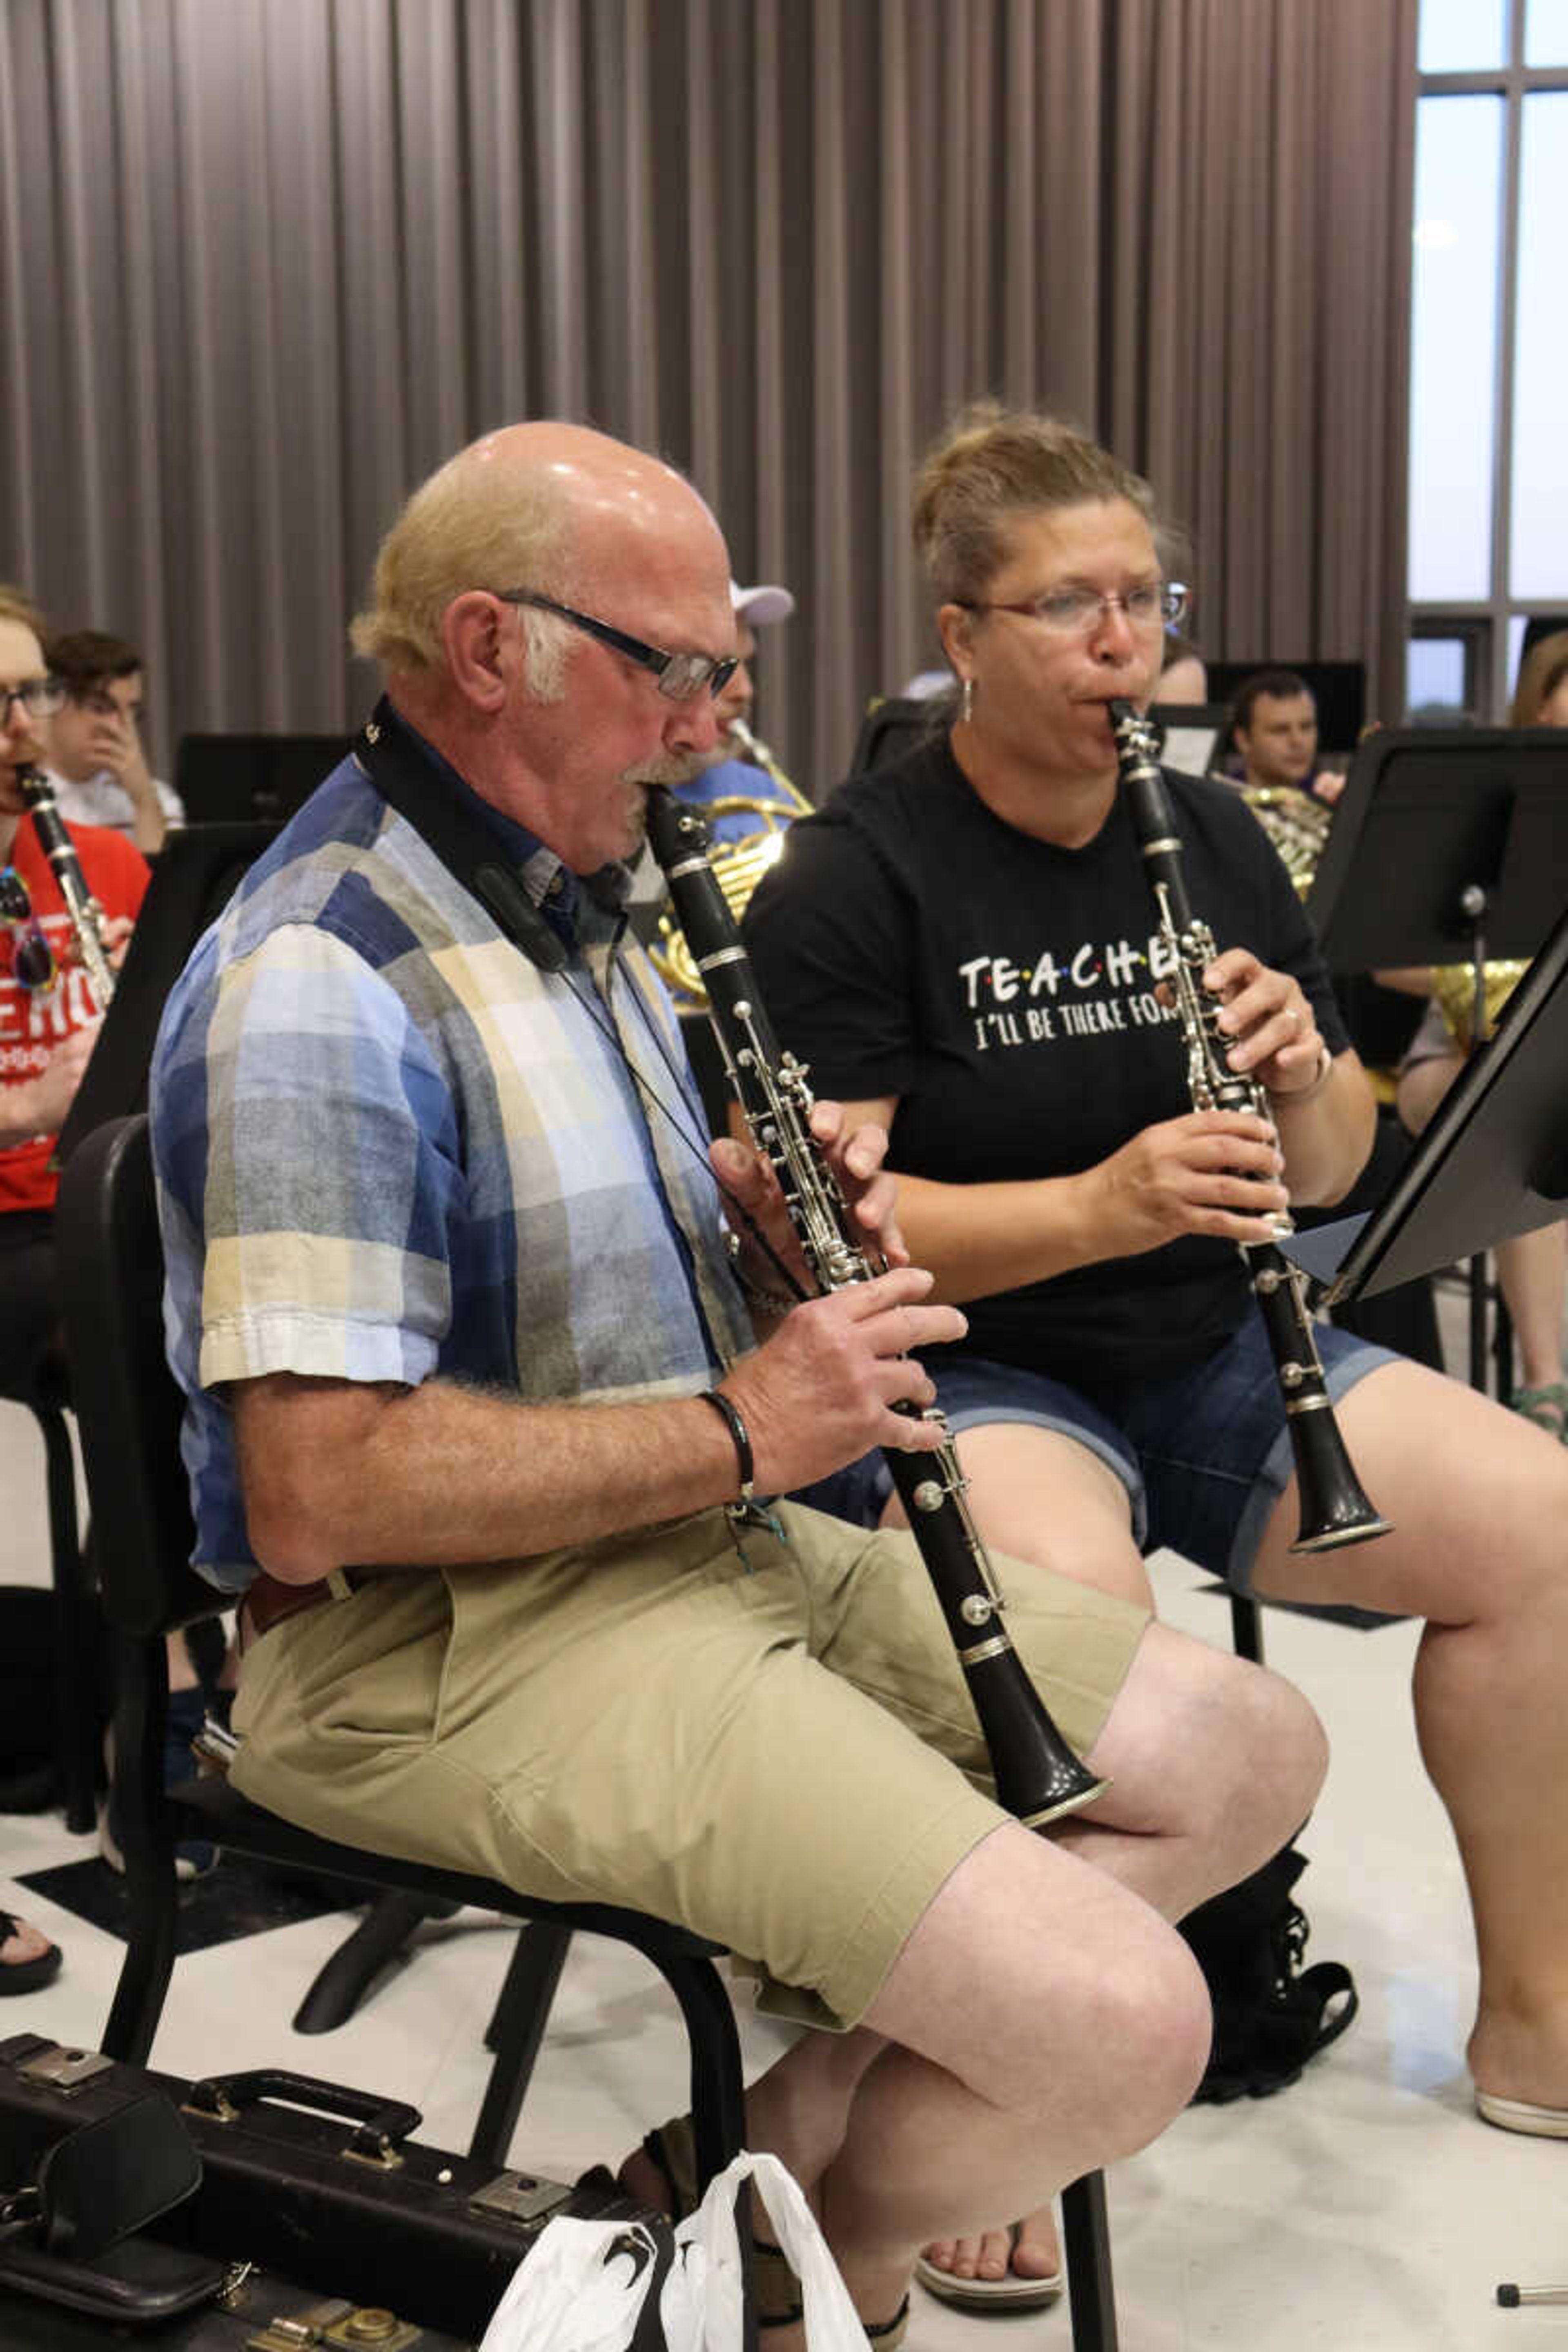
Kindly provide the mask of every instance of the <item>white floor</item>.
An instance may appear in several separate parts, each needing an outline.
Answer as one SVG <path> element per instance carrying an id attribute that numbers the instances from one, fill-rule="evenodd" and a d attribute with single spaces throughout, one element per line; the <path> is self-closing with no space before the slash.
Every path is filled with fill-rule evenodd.
<path id="1" fill-rule="evenodd" d="M 1188 2111 L 1153 2149 L 1115 2171 L 1109 2185 L 1123 2352 L 1187 2352 L 1224 2344 L 1258 2352 L 1488 2352 L 1568 2341 L 1568 2308 L 1498 2309 L 1497 2282 L 1568 2283 L 1568 2146 L 1515 2138 L 1474 2120 L 1461 2057 L 1475 1982 L 1466 1903 L 1452 1845 L 1415 1757 L 1407 1696 L 1415 1629 L 1352 1633 L 1271 1612 L 1266 1628 L 1270 1663 L 1301 1683 L 1329 1727 L 1335 1762 L 1304 1843 L 1312 1860 L 1300 1890 L 1313 1923 L 1310 1956 L 1347 1961 L 1360 1982 L 1363 2012 L 1345 2037 L 1291 2089 L 1267 2101 Z M 289 2016 L 344 1923 L 329 1917 L 214 1949 L 179 1964 L 153 2063 L 181 2074 L 269 2063 L 410 2099 L 424 2112 L 423 2138 L 451 2148 L 465 2146 L 484 2084 L 480 2038 L 508 1958 L 510 1930 L 468 1915 L 426 1937 L 416 1958 L 335 2035 L 310 2040 L 291 2033 Z M 621 1949 L 582 1938 L 574 1949 L 512 2155 L 518 2165 L 566 2179 L 595 2160 L 615 2161 L 650 2124 L 683 2106 L 683 2038 L 660 1986 Z M 91 2046 L 105 2021 L 120 1951 L 112 1939 L 6 1884 L 16 1875 L 91 1850 L 49 1816 L 0 1820 L 0 1904 L 16 1904 L 63 1944 L 67 1967 L 52 1989 L 0 2004 L 0 2035 L 28 2029 Z M 0 1579 L 45 1576 L 42 1451 L 24 1412 L 0 1405 Z M 1007 2320 L 967 2318 L 920 2298 L 909 2338 L 912 2352 L 1070 2345 L 1067 2310 Z M 1226 1644 L 1229 1612 L 1184 1561 L 1163 1554 L 1154 1563 L 1163 1614 L 1184 1629 Z M 749 2016 L 741 2027 L 750 2065 L 761 2066 L 783 2043 Z"/>

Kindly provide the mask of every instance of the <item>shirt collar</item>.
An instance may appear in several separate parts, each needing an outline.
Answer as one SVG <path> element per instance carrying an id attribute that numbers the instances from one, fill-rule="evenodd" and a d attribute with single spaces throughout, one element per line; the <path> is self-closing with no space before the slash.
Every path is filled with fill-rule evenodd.
<path id="1" fill-rule="evenodd" d="M 530 897 L 568 946 L 576 946 L 581 919 L 591 907 L 617 928 L 633 883 L 630 866 L 613 860 L 584 877 L 575 875 L 554 852 L 528 828 L 504 814 L 475 791 L 447 759 L 386 698 L 385 716 L 436 771 L 455 800 L 495 835 Z"/>

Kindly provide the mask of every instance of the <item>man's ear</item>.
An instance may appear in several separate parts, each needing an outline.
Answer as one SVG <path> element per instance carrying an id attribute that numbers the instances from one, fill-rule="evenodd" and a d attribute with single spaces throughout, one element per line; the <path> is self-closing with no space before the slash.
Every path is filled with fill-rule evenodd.
<path id="1" fill-rule="evenodd" d="M 484 591 L 466 591 L 448 604 L 442 617 L 442 638 L 449 674 L 456 689 L 479 709 L 492 713 L 503 706 L 508 692 L 509 650 L 506 642 L 512 610 Z"/>

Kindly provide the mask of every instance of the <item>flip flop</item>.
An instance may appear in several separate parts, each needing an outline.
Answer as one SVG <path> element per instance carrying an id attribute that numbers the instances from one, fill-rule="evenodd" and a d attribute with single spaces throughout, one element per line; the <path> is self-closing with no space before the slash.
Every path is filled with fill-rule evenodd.
<path id="1" fill-rule="evenodd" d="M 1510 1401 L 1510 1410 L 1554 1437 L 1568 1443 L 1568 1384 L 1558 1382 L 1535 1387 L 1515 1389 Z"/>
<path id="2" fill-rule="evenodd" d="M 1025 2278 L 1009 2270 L 999 2279 L 959 2277 L 934 2265 L 923 2255 L 915 2263 L 914 2276 L 929 2294 L 955 2306 L 973 2311 L 1026 2310 L 1042 2308 L 1057 2300 L 1063 2291 L 1064 2275 L 1059 2263 L 1055 2271 L 1040 2278 Z M 1010 2250 L 1017 2244 L 1020 2224 L 1013 2223 L 1009 2230 Z"/>
<path id="3" fill-rule="evenodd" d="M 1553 2138 L 1568 2138 L 1568 2109 L 1554 2108 L 1522 2101 L 1501 2097 L 1478 2090 L 1475 2095 L 1477 2111 L 1482 2119 L 1497 2127 L 1513 2132 Z"/>
<path id="4" fill-rule="evenodd" d="M 0 1963 L 0 1996 L 25 1994 L 40 1989 L 51 1982 L 60 1970 L 63 1956 L 58 1947 L 47 1942 L 45 1950 L 28 1960 L 11 1963 Z M 0 1910 L 0 1947 L 17 1932 L 22 1923 L 7 1911 Z"/>

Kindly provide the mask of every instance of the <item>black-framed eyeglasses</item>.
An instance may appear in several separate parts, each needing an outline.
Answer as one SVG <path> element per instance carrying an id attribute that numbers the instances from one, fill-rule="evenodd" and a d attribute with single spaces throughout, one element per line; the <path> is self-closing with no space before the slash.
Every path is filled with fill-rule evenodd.
<path id="1" fill-rule="evenodd" d="M 1100 625 L 1103 614 L 1119 608 L 1134 628 L 1148 629 L 1176 625 L 1186 611 L 1189 590 L 1181 583 L 1151 582 L 1136 585 L 1123 593 L 1102 592 L 1085 585 L 1066 585 L 1024 601 L 966 601 L 964 609 L 976 612 L 1007 612 L 1032 619 L 1051 634 L 1064 637 L 1085 635 Z"/>
<path id="2" fill-rule="evenodd" d="M 55 716 L 63 707 L 68 698 L 65 687 L 53 677 L 26 681 L 16 687 L 0 686 L 0 727 L 9 724 L 13 706 L 20 701 L 30 719 L 41 719 Z"/>
<path id="3" fill-rule="evenodd" d="M 661 693 L 673 701 L 685 701 L 705 689 L 717 698 L 739 667 L 739 656 L 716 658 L 695 653 L 671 653 L 656 647 L 616 627 L 536 592 L 516 589 L 495 592 L 500 601 L 546 611 L 564 620 L 652 673 Z"/>
<path id="4" fill-rule="evenodd" d="M 50 943 L 35 917 L 27 887 L 14 866 L 0 869 L 0 921 L 12 936 L 12 971 L 18 982 L 33 993 L 46 992 L 53 987 L 58 976 L 58 966 Z"/>

